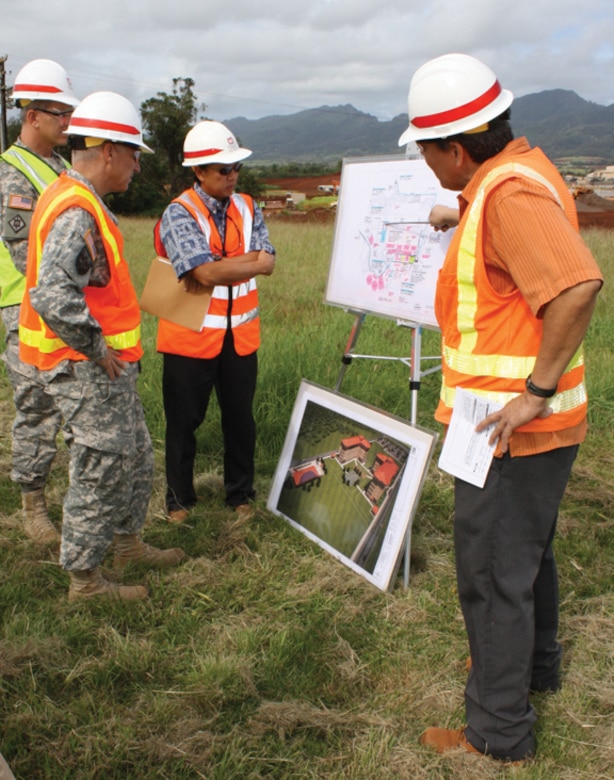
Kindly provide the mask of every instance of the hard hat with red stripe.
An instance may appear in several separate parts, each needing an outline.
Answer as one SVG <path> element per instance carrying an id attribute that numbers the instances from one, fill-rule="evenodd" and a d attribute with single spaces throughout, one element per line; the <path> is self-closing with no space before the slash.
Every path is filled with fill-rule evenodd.
<path id="1" fill-rule="evenodd" d="M 502 88 L 493 71 L 486 65 L 472 56 L 458 53 L 450 53 L 428 61 L 417 70 L 411 79 L 408 97 L 409 127 L 399 139 L 399 146 L 415 141 L 439 139 L 462 133 L 469 133 L 487 129 L 488 122 L 503 113 L 513 102 L 513 93 Z"/>
<path id="2" fill-rule="evenodd" d="M 68 136 L 77 136 L 100 139 L 123 143 L 137 147 L 146 152 L 153 152 L 144 142 L 142 134 L 142 123 L 140 115 L 128 99 L 116 93 L 107 91 L 93 93 L 85 97 L 73 113 L 67 131 Z"/>
<path id="3" fill-rule="evenodd" d="M 184 154 L 183 167 L 190 167 L 215 163 L 234 163 L 249 157 L 253 151 L 240 147 L 235 136 L 225 125 L 213 120 L 203 120 L 193 127 L 186 135 L 183 150 Z"/>
<path id="4" fill-rule="evenodd" d="M 18 72 L 12 91 L 12 97 L 18 107 L 24 107 L 30 102 L 36 100 L 54 101 L 73 107 L 78 105 L 79 101 L 74 94 L 71 82 L 64 68 L 56 62 L 48 59 L 37 59 L 29 62 Z"/>

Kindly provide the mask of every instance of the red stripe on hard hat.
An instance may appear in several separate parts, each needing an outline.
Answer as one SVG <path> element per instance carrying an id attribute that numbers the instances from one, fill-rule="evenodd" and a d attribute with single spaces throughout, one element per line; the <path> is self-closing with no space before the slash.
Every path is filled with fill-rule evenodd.
<path id="1" fill-rule="evenodd" d="M 424 129 L 443 124 L 447 124 L 451 122 L 466 118 L 486 107 L 496 99 L 502 90 L 502 89 L 497 79 L 492 86 L 485 92 L 477 98 L 463 105 L 450 110 L 434 114 L 416 117 L 411 120 L 411 124 L 421 129 Z"/>
<path id="2" fill-rule="evenodd" d="M 77 117 L 73 116 L 70 123 L 74 127 L 80 127 L 88 129 L 106 130 L 125 133 L 137 136 L 140 135 L 140 130 L 133 126 L 105 120 L 82 117 Z"/>
<path id="3" fill-rule="evenodd" d="M 184 154 L 184 159 L 189 159 L 197 157 L 210 156 L 221 152 L 224 150 L 217 148 L 211 148 L 198 151 L 186 152 Z"/>
<path id="4" fill-rule="evenodd" d="M 12 91 L 33 92 L 37 92 L 58 93 L 62 91 L 58 87 L 47 85 L 23 84 L 15 84 Z"/>

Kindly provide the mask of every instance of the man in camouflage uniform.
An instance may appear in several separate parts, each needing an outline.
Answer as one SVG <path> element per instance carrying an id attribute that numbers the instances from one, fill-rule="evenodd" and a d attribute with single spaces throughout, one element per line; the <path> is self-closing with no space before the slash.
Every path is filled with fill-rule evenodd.
<path id="1" fill-rule="evenodd" d="M 112 544 L 118 566 L 136 560 L 155 566 L 176 565 L 186 556 L 182 549 L 160 550 L 145 544 L 140 537 L 151 492 L 153 476 L 153 450 L 136 384 L 142 350 L 140 340 L 140 311 L 123 252 L 123 243 L 117 222 L 102 200 L 107 193 L 126 191 L 134 173 L 139 171 L 140 149 L 151 151 L 143 144 L 140 117 L 128 100 L 114 93 L 102 92 L 87 96 L 74 113 L 68 131 L 71 143 L 73 168 L 58 178 L 40 197 L 34 216 L 19 330 L 21 359 L 37 366 L 40 380 L 45 383 L 60 409 L 70 433 L 70 484 L 65 497 L 60 562 L 70 575 L 69 601 L 99 595 L 128 600 L 146 598 L 147 592 L 143 586 L 126 586 L 107 581 L 98 568 Z"/>
<path id="2" fill-rule="evenodd" d="M 69 165 L 53 148 L 67 142 L 66 130 L 74 107 L 78 104 L 65 71 L 57 63 L 47 60 L 34 60 L 23 67 L 16 77 L 13 97 L 21 110 L 21 127 L 19 139 L 0 158 L 0 310 L 6 333 L 6 349 L 2 356 L 13 391 L 16 413 L 12 434 L 13 465 L 10 478 L 21 487 L 24 531 L 37 544 L 59 544 L 60 535 L 49 519 L 44 492 L 51 465 L 56 453 L 56 437 L 61 424 L 61 416 L 46 388 L 34 380 L 36 370 L 19 359 L 18 325 L 20 305 L 24 290 L 29 229 L 33 211 L 40 193 Z"/>

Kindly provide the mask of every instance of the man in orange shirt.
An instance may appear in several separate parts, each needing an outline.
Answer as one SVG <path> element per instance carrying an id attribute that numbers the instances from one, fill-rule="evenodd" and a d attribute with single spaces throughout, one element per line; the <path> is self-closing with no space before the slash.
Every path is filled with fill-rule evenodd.
<path id="1" fill-rule="evenodd" d="M 533 728 L 536 716 L 528 697 L 531 690 L 557 691 L 562 648 L 558 642 L 558 584 L 552 544 L 559 507 L 577 451 L 586 433 L 586 396 L 582 342 L 603 280 L 599 268 L 579 235 L 574 200 L 554 166 L 539 149 L 531 149 L 525 138 L 514 140 L 508 120 L 513 94 L 502 88 L 490 68 L 467 54 L 448 54 L 425 63 L 413 76 L 408 96 L 409 126 L 398 143 L 414 141 L 444 188 L 459 191 L 459 221 L 438 280 L 435 308 L 442 335 L 442 389 L 436 419 L 449 424 L 457 388 L 463 388 L 503 406 L 478 424 L 477 431 L 492 427 L 490 439 L 497 449 L 483 489 L 456 479 L 454 532 L 459 597 L 468 634 L 472 663 L 465 691 L 467 725 L 459 730 L 428 728 L 421 741 L 441 752 L 459 747 L 504 761 L 520 761 L 535 755 Z M 446 228 L 455 218 L 432 214 L 434 226 Z"/>

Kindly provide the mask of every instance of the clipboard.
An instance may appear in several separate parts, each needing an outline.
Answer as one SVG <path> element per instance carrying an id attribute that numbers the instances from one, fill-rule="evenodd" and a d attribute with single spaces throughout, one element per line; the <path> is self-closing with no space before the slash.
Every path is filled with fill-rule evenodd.
<path id="1" fill-rule="evenodd" d="M 199 293 L 187 293 L 183 284 L 178 280 L 172 265 L 169 260 L 158 256 L 152 261 L 139 303 L 141 310 L 159 318 L 164 319 L 197 332 L 201 330 L 211 297 L 212 288 L 203 287 Z"/>

